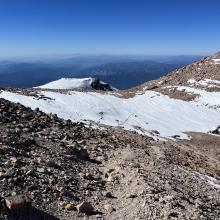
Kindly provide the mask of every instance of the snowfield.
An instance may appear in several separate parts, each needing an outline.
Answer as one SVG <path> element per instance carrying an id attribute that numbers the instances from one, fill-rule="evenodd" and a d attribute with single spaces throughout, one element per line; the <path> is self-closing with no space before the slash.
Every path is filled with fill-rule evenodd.
<path id="1" fill-rule="evenodd" d="M 85 78 L 81 79 L 73 78 L 61 78 L 61 79 L 54 81 L 51 82 L 41 86 L 35 88 L 50 89 L 72 89 L 91 88 L 91 83 L 93 82 L 93 78 Z"/>
<path id="2" fill-rule="evenodd" d="M 13 102 L 18 102 L 33 109 L 39 107 L 39 109 L 47 113 L 55 113 L 60 117 L 66 119 L 70 119 L 73 121 L 82 121 L 88 123 L 92 121 L 106 125 L 121 127 L 128 130 L 134 130 L 143 134 L 156 134 L 155 130 L 159 132 L 158 137 L 171 137 L 178 134 L 182 138 L 189 138 L 184 132 L 194 131 L 197 132 L 207 132 L 217 127 L 220 123 L 220 114 L 217 109 L 209 107 L 220 103 L 220 94 L 211 93 L 204 91 L 200 92 L 201 96 L 201 99 L 189 102 L 169 98 L 169 97 L 153 91 L 148 91 L 143 94 L 127 99 L 117 97 L 112 94 L 103 94 L 92 92 L 83 92 L 73 91 L 68 94 L 64 94 L 53 92 L 41 91 L 41 94 L 50 98 L 45 100 L 36 98 L 31 96 L 26 96 L 4 91 L 0 94 L 0 98 L 4 98 Z M 207 102 L 210 106 L 203 105 Z M 196 89 L 190 92 L 198 92 Z"/>
<path id="3" fill-rule="evenodd" d="M 220 59 L 212 59 L 215 65 L 216 64 L 220 64 Z"/>

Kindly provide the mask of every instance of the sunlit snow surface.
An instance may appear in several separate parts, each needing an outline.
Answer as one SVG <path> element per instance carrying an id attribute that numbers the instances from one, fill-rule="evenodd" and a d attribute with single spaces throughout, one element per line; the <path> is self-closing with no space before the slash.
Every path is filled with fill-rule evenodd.
<path id="1" fill-rule="evenodd" d="M 91 84 L 93 80 L 93 78 L 85 78 L 81 79 L 73 78 L 61 78 L 61 79 L 47 83 L 47 84 L 37 87 L 35 88 L 50 89 L 76 89 L 87 88 L 91 88 Z"/>
<path id="2" fill-rule="evenodd" d="M 215 64 L 220 64 L 220 59 L 212 59 L 212 60 L 214 63 Z"/>
<path id="3" fill-rule="evenodd" d="M 178 135 L 182 138 L 187 138 L 187 136 L 184 132 L 194 131 L 199 132 L 207 132 L 217 127 L 220 123 L 220 113 L 214 108 L 204 105 L 203 101 L 211 104 L 212 106 L 216 104 L 220 101 L 220 97 L 219 93 L 213 96 L 213 93 L 202 91 L 201 96 L 204 100 L 202 101 L 198 100 L 189 102 L 168 98 L 170 97 L 152 91 L 148 91 L 141 95 L 136 95 L 135 97 L 127 99 L 117 97 L 111 94 L 103 94 L 92 92 L 71 92 L 68 94 L 64 94 L 53 92 L 42 91 L 41 93 L 47 97 L 52 98 L 47 100 L 39 99 L 39 100 L 34 97 L 21 95 L 5 91 L 1 92 L 0 97 L 14 102 L 18 102 L 33 109 L 38 107 L 43 111 L 47 113 L 55 113 L 60 117 L 74 121 L 93 121 L 100 124 L 123 127 L 128 130 L 135 130 L 141 133 L 148 134 L 153 130 L 159 131 L 159 137 L 170 137 L 174 135 Z M 194 93 L 199 91 L 190 91 Z"/>

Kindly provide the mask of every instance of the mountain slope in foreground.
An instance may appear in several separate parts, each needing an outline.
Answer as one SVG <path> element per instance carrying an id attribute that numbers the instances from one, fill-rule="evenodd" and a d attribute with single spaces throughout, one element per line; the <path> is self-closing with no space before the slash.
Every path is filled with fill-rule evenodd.
<path id="1" fill-rule="evenodd" d="M 130 90 L 105 92 L 92 90 L 84 92 L 73 89 L 66 90 L 48 89 L 6 89 L 0 93 L 0 132 L 1 137 L 0 150 L 1 155 L 0 166 L 0 196 L 2 200 L 0 207 L 0 219 L 15 219 L 19 217 L 27 219 L 83 219 L 87 214 L 92 219 L 218 219 L 220 215 L 220 139 L 219 131 L 220 119 L 219 106 L 220 68 L 218 55 L 206 58 L 158 80 L 149 82 Z M 19 206 L 19 212 L 10 210 L 5 202 L 16 195 L 24 195 L 32 201 L 32 207 L 28 209 Z"/>

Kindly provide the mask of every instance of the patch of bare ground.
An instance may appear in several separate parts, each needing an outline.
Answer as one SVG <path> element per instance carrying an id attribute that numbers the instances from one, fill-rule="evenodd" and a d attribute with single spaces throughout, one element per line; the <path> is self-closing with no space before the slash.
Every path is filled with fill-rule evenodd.
<path id="1" fill-rule="evenodd" d="M 205 91 L 212 92 L 220 92 L 220 87 L 210 87 L 205 89 L 207 90 Z"/>
<path id="2" fill-rule="evenodd" d="M 177 99 L 185 101 L 191 101 L 198 97 L 199 95 L 186 92 L 187 91 L 181 90 L 181 91 L 176 88 L 168 89 L 170 88 L 159 88 L 154 91 L 158 92 L 161 93 L 161 94 L 169 96 L 170 98 Z"/>
<path id="3" fill-rule="evenodd" d="M 191 168 L 191 169 L 200 173 L 206 174 L 210 176 L 215 177 L 220 180 L 220 136 L 216 135 L 200 133 L 186 133 L 193 138 L 190 140 L 180 140 L 176 142 L 171 143 L 169 148 L 166 151 L 166 155 L 169 160 L 176 164 Z"/>
<path id="4" fill-rule="evenodd" d="M 69 94 L 71 92 L 94 92 L 103 94 L 108 93 L 114 93 L 114 91 L 110 91 L 96 90 L 87 88 L 79 89 L 53 89 L 29 88 L 6 88 L 2 89 L 5 90 L 9 92 L 16 93 L 22 95 L 38 96 L 39 95 L 41 91 L 48 92 L 54 92 L 64 94 Z"/>
<path id="5" fill-rule="evenodd" d="M 117 92 L 116 95 L 119 94 L 119 98 L 120 97 L 125 99 L 132 98 L 138 94 L 140 94 L 144 92 L 139 88 L 135 88 L 137 87 L 125 90 L 122 90 Z"/>

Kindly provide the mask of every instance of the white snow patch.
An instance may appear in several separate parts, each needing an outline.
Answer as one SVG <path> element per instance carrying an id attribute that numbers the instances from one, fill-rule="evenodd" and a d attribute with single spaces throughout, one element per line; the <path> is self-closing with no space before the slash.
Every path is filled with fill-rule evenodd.
<path id="1" fill-rule="evenodd" d="M 188 83 L 193 84 L 195 84 L 197 81 L 194 79 L 192 78 L 188 80 Z"/>
<path id="2" fill-rule="evenodd" d="M 143 94 L 127 99 L 122 98 L 109 94 L 103 94 L 92 92 L 71 92 L 68 94 L 62 94 L 54 92 L 50 92 L 42 91 L 41 94 L 50 98 L 46 100 L 40 99 L 39 100 L 31 96 L 26 96 L 4 91 L 0 95 L 0 97 L 13 102 L 18 102 L 33 109 L 38 107 L 43 111 L 47 113 L 55 113 L 60 117 L 66 119 L 70 119 L 73 121 L 82 121 L 87 120 L 106 125 L 123 127 L 125 129 L 130 130 L 134 130 L 140 133 L 147 134 L 154 130 L 158 131 L 160 137 L 171 137 L 178 134 L 181 138 L 189 138 L 184 132 L 194 131 L 197 132 L 207 132 L 217 127 L 220 123 L 220 113 L 197 102 L 184 102 L 186 101 L 172 99 L 167 96 L 152 91 L 148 91 Z"/>
<path id="3" fill-rule="evenodd" d="M 158 82 L 158 85 L 160 85 L 164 83 L 164 81 L 162 80 Z"/>
<path id="4" fill-rule="evenodd" d="M 212 60 L 214 63 L 215 64 L 220 64 L 220 59 L 212 59 Z"/>
<path id="5" fill-rule="evenodd" d="M 48 83 L 44 85 L 36 87 L 36 88 L 49 89 L 70 89 L 91 88 L 91 84 L 93 80 L 93 78 L 84 78 L 80 79 L 74 78 L 61 78 L 61 79 L 54 81 Z"/>

